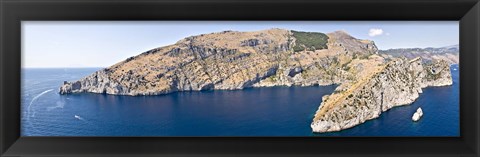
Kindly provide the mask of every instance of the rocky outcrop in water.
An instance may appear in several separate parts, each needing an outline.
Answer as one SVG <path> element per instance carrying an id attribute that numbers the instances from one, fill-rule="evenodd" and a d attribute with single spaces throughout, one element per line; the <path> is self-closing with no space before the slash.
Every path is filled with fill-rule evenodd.
<path id="1" fill-rule="evenodd" d="M 423 112 L 421 108 L 418 108 L 414 114 L 413 113 L 412 120 L 416 122 L 416 121 L 421 120 L 419 119 L 423 116 Z"/>

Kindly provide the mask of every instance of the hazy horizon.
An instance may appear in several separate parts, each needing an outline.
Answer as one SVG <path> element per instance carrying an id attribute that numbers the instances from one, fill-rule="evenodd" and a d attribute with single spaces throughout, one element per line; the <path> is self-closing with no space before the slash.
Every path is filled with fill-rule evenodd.
<path id="1" fill-rule="evenodd" d="M 154 48 L 170 45 L 186 37 L 228 30 L 239 31 L 256 31 L 274 28 L 302 31 L 327 33 L 340 30 L 345 31 L 357 39 L 366 39 L 374 41 L 378 48 L 382 50 L 401 48 L 410 48 L 445 47 L 459 44 L 459 21 L 355 21 L 346 22 L 334 21 L 268 21 L 264 22 L 250 21 L 199 21 L 131 22 L 78 22 L 72 21 L 68 22 L 48 21 L 23 21 L 22 26 L 22 68 L 105 68 L 122 61 L 129 57 L 134 56 Z"/>

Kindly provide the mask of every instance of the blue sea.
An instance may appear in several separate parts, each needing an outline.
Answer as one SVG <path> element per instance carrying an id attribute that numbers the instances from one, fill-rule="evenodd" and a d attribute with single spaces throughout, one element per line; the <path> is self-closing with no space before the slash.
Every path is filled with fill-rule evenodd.
<path id="1" fill-rule="evenodd" d="M 22 95 L 21 136 L 28 136 L 459 136 L 459 65 L 452 65 L 451 69 L 454 82 L 452 86 L 438 87 L 428 87 L 413 104 L 394 108 L 382 113 L 380 117 L 347 130 L 331 133 L 315 134 L 311 132 L 310 124 L 323 96 L 332 93 L 336 86 L 248 88 L 243 90 L 223 91 L 180 92 L 157 96 L 120 96 L 90 93 L 66 95 L 59 95 L 58 90 L 65 80 L 70 81 L 77 80 L 96 71 L 101 68 L 35 69 L 31 68 L 22 69 Z M 423 109 L 424 114 L 420 121 L 412 122 L 411 117 L 419 106 Z"/>

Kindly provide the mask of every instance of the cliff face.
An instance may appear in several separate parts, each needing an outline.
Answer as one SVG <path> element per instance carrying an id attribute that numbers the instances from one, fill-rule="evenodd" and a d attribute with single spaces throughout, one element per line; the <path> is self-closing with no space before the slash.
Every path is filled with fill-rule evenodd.
<path id="1" fill-rule="evenodd" d="M 341 89 L 346 90 L 337 90 L 331 95 L 323 97 L 323 101 L 320 106 L 311 125 L 313 132 L 328 132 L 337 131 L 350 128 L 371 119 L 377 118 L 383 112 L 393 107 L 410 104 L 416 100 L 422 92 L 422 88 L 429 86 L 437 86 L 452 85 L 452 80 L 449 65 L 446 61 L 440 61 L 424 65 L 420 57 L 410 60 L 403 58 L 397 58 L 383 65 L 376 65 L 371 72 L 361 79 Z"/>
<path id="2" fill-rule="evenodd" d="M 335 32 L 326 34 L 326 48 L 306 48 L 302 51 L 294 52 L 291 47 L 304 44 L 298 42 L 290 30 L 276 29 L 255 32 L 242 32 L 228 31 L 189 37 L 179 41 L 175 44 L 158 48 L 148 51 L 107 68 L 96 72 L 78 81 L 66 82 L 60 89 L 60 94 L 64 94 L 86 92 L 122 95 L 156 95 L 179 91 L 192 91 L 216 89 L 226 90 L 241 89 L 248 87 L 276 86 L 283 85 L 287 86 L 298 85 L 308 86 L 313 85 L 327 85 L 349 81 L 353 76 L 345 71 L 346 66 L 354 57 L 367 56 L 376 52 L 377 48 L 372 41 L 355 39 L 344 32 Z M 321 35 L 325 40 L 325 34 Z"/>

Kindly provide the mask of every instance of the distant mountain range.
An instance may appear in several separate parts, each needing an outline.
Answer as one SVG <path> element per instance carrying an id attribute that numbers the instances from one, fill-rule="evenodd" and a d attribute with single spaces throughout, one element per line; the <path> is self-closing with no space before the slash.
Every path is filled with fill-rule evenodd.
<path id="1" fill-rule="evenodd" d="M 410 59 L 417 58 L 415 57 L 420 57 L 422 58 L 424 62 L 429 62 L 435 59 L 438 60 L 445 60 L 449 62 L 451 64 L 458 64 L 459 62 L 459 45 L 457 44 L 458 45 L 454 45 L 436 48 L 429 47 L 427 48 L 403 48 L 393 49 L 383 50 L 379 50 L 379 54 L 386 58 L 399 57 L 404 56 Z"/>

